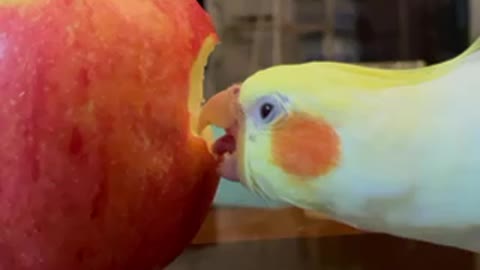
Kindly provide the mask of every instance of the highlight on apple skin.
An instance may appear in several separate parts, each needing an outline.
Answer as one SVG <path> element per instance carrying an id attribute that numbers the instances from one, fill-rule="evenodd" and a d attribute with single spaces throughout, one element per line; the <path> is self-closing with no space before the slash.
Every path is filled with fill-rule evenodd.
<path id="1" fill-rule="evenodd" d="M 133 269 L 149 270 L 156 266 L 164 267 L 183 251 L 198 231 L 212 202 L 219 180 L 215 170 L 216 162 L 208 151 L 207 138 L 194 133 L 194 127 L 202 96 L 203 67 L 217 42 L 215 30 L 206 12 L 193 0 L 0 0 L 0 269 L 19 270 Z"/>

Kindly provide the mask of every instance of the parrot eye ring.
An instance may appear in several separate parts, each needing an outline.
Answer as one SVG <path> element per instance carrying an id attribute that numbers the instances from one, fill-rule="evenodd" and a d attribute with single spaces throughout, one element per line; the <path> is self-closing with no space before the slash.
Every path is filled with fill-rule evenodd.
<path id="1" fill-rule="evenodd" d="M 249 110 L 255 123 L 259 127 L 264 127 L 269 124 L 276 120 L 282 112 L 282 105 L 278 99 L 274 96 L 270 95 L 269 96 L 265 96 L 258 99 L 254 106 Z"/>
<path id="2" fill-rule="evenodd" d="M 273 110 L 274 110 L 274 105 L 270 103 L 267 102 L 267 103 L 262 104 L 261 108 L 260 106 L 260 114 L 262 118 L 264 120 L 268 118 Z"/>

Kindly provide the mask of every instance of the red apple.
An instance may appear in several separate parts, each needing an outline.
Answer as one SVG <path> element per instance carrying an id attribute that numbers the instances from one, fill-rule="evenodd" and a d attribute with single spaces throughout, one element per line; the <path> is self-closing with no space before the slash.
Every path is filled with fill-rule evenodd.
<path id="1" fill-rule="evenodd" d="M 47 270 L 122 269 L 149 270 L 156 266 L 164 267 L 183 251 L 197 232 L 212 201 L 219 179 L 215 172 L 216 162 L 207 149 L 207 139 L 193 132 L 202 97 L 203 68 L 218 39 L 207 13 L 193 0 L 1 0 L 0 5 L 0 270 Z"/>

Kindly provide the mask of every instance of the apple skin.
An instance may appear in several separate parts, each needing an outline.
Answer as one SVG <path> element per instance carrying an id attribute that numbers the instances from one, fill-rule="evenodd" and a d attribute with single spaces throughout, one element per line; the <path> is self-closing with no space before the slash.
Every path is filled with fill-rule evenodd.
<path id="1" fill-rule="evenodd" d="M 193 0 L 0 0 L 0 269 L 17 270 L 108 270 L 149 270 L 155 267 L 164 267 L 179 255 L 196 234 L 204 219 L 215 194 L 219 179 L 215 171 L 216 162 L 209 152 L 205 140 L 191 132 L 192 117 L 188 103 L 191 92 L 192 78 L 193 66 L 208 37 L 215 43 L 217 39 L 214 28 L 206 12 Z"/>

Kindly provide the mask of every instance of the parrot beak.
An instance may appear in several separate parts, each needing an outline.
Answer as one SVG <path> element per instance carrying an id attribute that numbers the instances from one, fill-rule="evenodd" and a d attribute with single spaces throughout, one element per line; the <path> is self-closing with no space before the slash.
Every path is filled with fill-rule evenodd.
<path id="1" fill-rule="evenodd" d="M 231 128 L 235 124 L 236 120 L 236 114 L 235 105 L 237 101 L 238 94 L 240 90 L 240 85 L 236 84 L 218 93 L 208 100 L 202 108 L 198 120 L 197 132 L 200 134 L 207 126 L 212 125 L 225 129 Z"/>
<path id="2" fill-rule="evenodd" d="M 212 125 L 225 129 L 226 134 L 220 138 L 214 143 L 212 152 L 222 159 L 219 169 L 220 175 L 226 179 L 233 181 L 240 181 L 238 176 L 237 163 L 238 160 L 236 151 L 237 145 L 237 134 L 238 130 L 237 115 L 237 100 L 240 90 L 240 84 L 235 84 L 215 95 L 206 102 L 201 111 L 199 117 L 197 129 L 197 132 L 201 133 L 207 126 Z"/>

